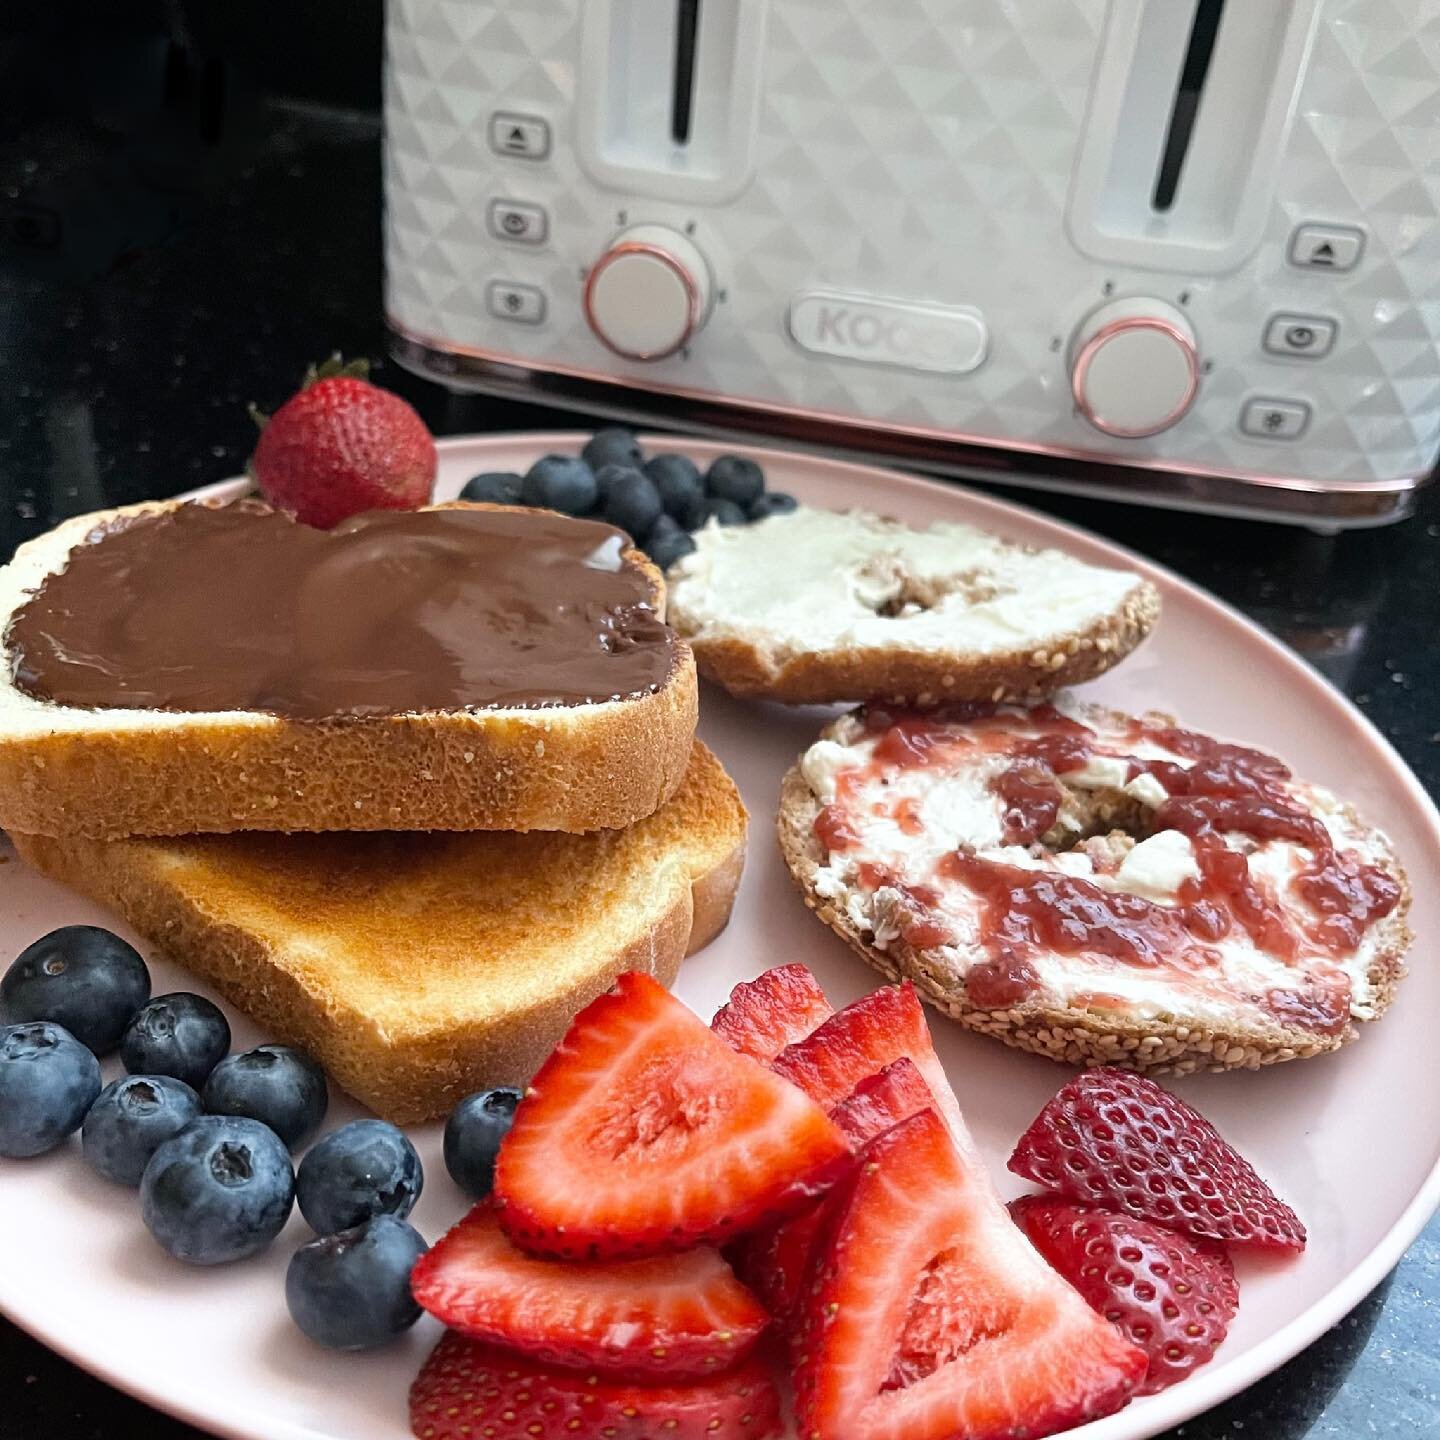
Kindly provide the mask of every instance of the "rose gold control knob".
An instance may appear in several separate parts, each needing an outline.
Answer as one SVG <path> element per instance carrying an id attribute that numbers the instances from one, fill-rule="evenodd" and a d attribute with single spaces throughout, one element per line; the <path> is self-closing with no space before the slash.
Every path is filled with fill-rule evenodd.
<path id="1" fill-rule="evenodd" d="M 583 299 L 585 316 L 593 332 L 608 348 L 624 358 L 653 361 L 674 353 L 686 344 L 707 319 L 711 303 L 711 276 L 703 255 L 687 237 L 664 225 L 648 224 L 633 227 L 619 234 L 588 272 Z"/>
<path id="2" fill-rule="evenodd" d="M 1076 407 L 1088 422 L 1109 436 L 1136 438 L 1157 434 L 1178 422 L 1193 404 L 1199 381 L 1199 360 L 1194 332 L 1186 316 L 1174 306 L 1153 298 L 1116 300 L 1097 309 L 1080 325 L 1070 347 L 1071 384 Z"/>

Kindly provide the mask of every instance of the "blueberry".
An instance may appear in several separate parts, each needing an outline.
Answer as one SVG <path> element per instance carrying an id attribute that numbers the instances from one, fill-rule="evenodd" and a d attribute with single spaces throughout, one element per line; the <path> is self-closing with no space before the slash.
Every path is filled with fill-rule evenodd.
<path id="1" fill-rule="evenodd" d="M 603 513 L 612 486 L 617 483 L 642 474 L 643 473 L 631 465 L 606 464 L 595 471 L 598 497 L 596 509 Z"/>
<path id="2" fill-rule="evenodd" d="M 747 523 L 747 515 L 738 503 L 727 499 L 711 497 L 704 504 L 704 521 L 714 520 L 723 526 L 743 525 Z"/>
<path id="3" fill-rule="evenodd" d="M 668 453 L 655 456 L 644 465 L 644 472 L 656 486 L 665 512 L 688 528 L 687 517 L 697 514 L 704 500 L 704 486 L 698 467 L 685 455 Z"/>
<path id="4" fill-rule="evenodd" d="M 523 481 L 520 475 L 510 472 L 484 472 L 471 477 L 461 489 L 460 498 L 467 501 L 507 505 L 520 504 Z"/>
<path id="5" fill-rule="evenodd" d="M 517 1089 L 502 1087 L 477 1092 L 463 1099 L 450 1114 L 444 1130 L 443 1149 L 446 1169 L 457 1185 L 473 1198 L 480 1199 L 491 1192 L 499 1147 L 511 1124 L 522 1093 Z"/>
<path id="6" fill-rule="evenodd" d="M 296 1250 L 289 1263 L 284 1284 L 288 1309 L 297 1326 L 311 1340 L 330 1349 L 354 1351 L 378 1347 L 415 1324 L 421 1312 L 411 1293 L 410 1270 L 427 1248 L 423 1238 L 405 1221 L 390 1215 L 381 1215 L 364 1224 L 316 1239 Z"/>
<path id="7" fill-rule="evenodd" d="M 159 1244 L 177 1259 L 199 1265 L 222 1264 L 252 1256 L 273 1241 L 287 1221 L 294 1201 L 294 1175 L 287 1149 L 277 1135 L 261 1122 L 241 1117 L 201 1115 L 178 1135 L 160 1144 L 146 1166 L 140 1184 L 141 1218 Z"/>
<path id="8" fill-rule="evenodd" d="M 95 1055 L 62 1027 L 49 1021 L 35 1021 L 0 1028 L 0 1155 L 17 1159 L 37 1155 L 54 1148 L 80 1126 L 100 1090 L 100 1070 Z"/>
<path id="9" fill-rule="evenodd" d="M 573 457 L 549 455 L 535 462 L 522 481 L 522 498 L 525 504 L 581 517 L 591 512 L 596 504 L 598 492 L 595 476 L 587 462 Z"/>
<path id="10" fill-rule="evenodd" d="M 647 549 L 652 542 L 678 533 L 685 534 L 684 527 L 670 515 L 662 513 L 655 521 L 644 538 L 643 545 Z"/>
<path id="11" fill-rule="evenodd" d="M 138 1186 L 148 1161 L 159 1146 L 188 1127 L 201 1113 L 200 1099 L 190 1086 L 170 1076 L 128 1076 L 113 1081 L 102 1090 L 85 1117 L 82 1130 L 83 1155 L 89 1165 L 108 1180 L 132 1187 Z"/>
<path id="12" fill-rule="evenodd" d="M 203 1092 L 204 1108 L 211 1113 L 247 1116 L 270 1126 L 291 1149 L 318 1128 L 328 1108 L 328 1092 L 323 1069 L 303 1051 L 279 1044 L 265 1044 L 242 1054 L 230 1055 L 218 1063 L 206 1081 Z"/>
<path id="13" fill-rule="evenodd" d="M 318 1234 L 329 1234 L 357 1226 L 378 1215 L 389 1214 L 402 1218 L 409 1214 L 423 1187 L 423 1172 L 419 1156 L 405 1135 L 393 1125 L 377 1120 L 356 1120 L 324 1136 L 304 1156 L 297 1175 L 297 1198 L 302 1215 Z"/>
<path id="14" fill-rule="evenodd" d="M 683 556 L 696 550 L 696 541 L 676 522 L 670 521 L 665 527 L 658 523 L 647 538 L 645 548 L 653 563 L 663 571 L 667 569 Z M 669 517 L 661 517 L 668 521 Z"/>
<path id="15" fill-rule="evenodd" d="M 751 521 L 758 521 L 773 515 L 794 512 L 798 507 L 798 501 L 791 495 L 784 492 L 767 492 L 758 497 L 748 508 L 748 516 Z"/>
<path id="16" fill-rule="evenodd" d="M 691 532 L 702 528 L 708 518 L 710 501 L 703 495 L 688 502 L 677 519 L 684 529 Z"/>
<path id="17" fill-rule="evenodd" d="M 224 1015 L 212 1002 L 190 992 L 177 992 L 154 997 L 137 1012 L 122 1037 L 120 1051 L 125 1069 L 131 1073 L 172 1075 L 199 1090 L 212 1070 L 229 1049 L 231 1032 Z"/>
<path id="18" fill-rule="evenodd" d="M 596 432 L 582 449 L 582 457 L 596 472 L 605 465 L 618 464 L 637 469 L 643 461 L 641 448 L 633 432 L 623 427 L 609 427 Z"/>
<path id="19" fill-rule="evenodd" d="M 628 532 L 637 542 L 645 537 L 663 512 L 659 493 L 653 482 L 637 469 L 619 475 L 611 473 L 615 467 L 607 467 L 602 473 L 607 476 L 604 488 L 603 515 L 608 522 Z"/>
<path id="20" fill-rule="evenodd" d="M 753 461 L 741 456 L 725 455 L 714 460 L 706 474 L 706 487 L 708 494 L 719 499 L 731 501 L 743 507 L 754 503 L 764 491 L 764 478 L 762 469 Z"/>
<path id="21" fill-rule="evenodd" d="M 6 1019 L 15 1023 L 34 1020 L 49 1020 L 63 1027 L 97 1055 L 103 1055 L 114 1049 L 134 1014 L 150 997 L 151 981 L 145 962 L 133 947 L 103 927 L 66 925 L 36 940 L 19 955 L 0 982 L 0 1000 Z"/>

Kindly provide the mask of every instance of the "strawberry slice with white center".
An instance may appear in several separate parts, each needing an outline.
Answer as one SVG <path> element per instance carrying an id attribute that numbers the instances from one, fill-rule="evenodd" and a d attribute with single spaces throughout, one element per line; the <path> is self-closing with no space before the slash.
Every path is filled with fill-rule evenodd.
<path id="1" fill-rule="evenodd" d="M 796 1212 L 829 1187 L 846 1166 L 850 1147 L 822 1109 L 795 1086 L 731 1048 L 652 978 L 632 972 L 578 1015 L 565 1037 L 534 1078 L 499 1152 L 494 1186 L 503 1228 L 524 1250 L 560 1258 L 602 1259 L 670 1252 L 718 1241 Z"/>
<path id="2" fill-rule="evenodd" d="M 934 1094 L 936 1106 L 960 1146 L 973 1152 L 973 1145 L 948 1080 L 933 1046 L 924 1012 L 913 985 L 909 982 L 877 989 L 838 1012 L 808 1036 L 784 1049 L 771 1067 L 830 1111 L 843 1101 L 861 1081 L 901 1057 L 910 1058 Z"/>
<path id="3" fill-rule="evenodd" d="M 753 980 L 736 984 L 727 1003 L 713 1017 L 710 1028 L 736 1050 L 767 1065 L 789 1045 L 805 1037 L 835 1013 L 811 971 L 803 964 L 793 963 L 771 969 Z"/>
<path id="4" fill-rule="evenodd" d="M 635 1260 L 568 1264 L 533 1257 L 516 1248 L 503 1233 L 493 1206 L 483 1201 L 424 1255 L 412 1272 L 411 1283 L 416 1302 L 452 1329 L 482 1341 L 523 1352 L 540 1363 L 605 1372 L 647 1382 L 706 1377 L 733 1367 L 754 1347 L 770 1320 L 766 1311 L 713 1248 L 701 1247 L 682 1254 Z"/>
<path id="5" fill-rule="evenodd" d="M 782 1432 L 780 1401 L 768 1368 L 755 1356 L 736 1370 L 700 1383 L 643 1387 L 584 1372 L 556 1371 L 449 1331 L 439 1342 L 411 1386 L 410 1427 L 417 1440 L 775 1440 Z"/>
<path id="6" fill-rule="evenodd" d="M 800 1433 L 811 1440 L 992 1440 L 1044 1436 L 1113 1412 L 1128 1401 L 1145 1375 L 1147 1360 L 1045 1263 L 1011 1222 L 980 1164 L 956 1149 L 941 1121 L 929 1110 L 900 1123 L 867 1145 L 852 1177 L 836 1191 L 836 1208 L 798 1312 L 794 1338 L 796 1404 Z"/>
<path id="7" fill-rule="evenodd" d="M 800 1294 L 818 1238 L 832 1207 L 828 1195 L 812 1208 L 771 1229 L 740 1241 L 737 1268 L 774 1316 L 787 1318 Z M 935 1106 L 933 1095 L 914 1063 L 903 1057 L 860 1083 L 843 1103 L 831 1112 L 831 1118 L 857 1152 L 874 1137 L 911 1115 Z"/>

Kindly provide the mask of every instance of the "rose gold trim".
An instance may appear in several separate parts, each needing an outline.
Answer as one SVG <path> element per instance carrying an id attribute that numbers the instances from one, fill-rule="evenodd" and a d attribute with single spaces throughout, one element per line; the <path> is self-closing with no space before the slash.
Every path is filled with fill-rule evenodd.
<path id="1" fill-rule="evenodd" d="M 660 246 L 645 241 L 623 240 L 604 253 L 592 266 L 586 278 L 582 296 L 582 309 L 589 328 L 606 347 L 622 358 L 643 361 L 660 360 L 678 352 L 693 335 L 700 321 L 700 296 L 694 278 L 678 259 Z M 628 254 L 646 254 L 662 262 L 680 281 L 686 293 L 688 312 L 684 332 L 675 344 L 666 349 L 642 353 L 623 350 L 610 341 L 597 322 L 592 307 L 592 290 L 600 274 L 616 260 Z"/>
<path id="2" fill-rule="evenodd" d="M 394 356 L 418 373 L 455 386 L 509 394 L 533 403 L 605 410 L 634 419 L 658 418 L 717 433 L 737 434 L 752 429 L 803 445 L 850 446 L 872 455 L 993 481 L 1217 512 L 1263 512 L 1276 519 L 1341 527 L 1387 523 L 1409 512 L 1412 494 L 1432 477 L 1429 473 L 1389 479 L 1316 481 L 1300 477 L 1185 464 L 1145 455 L 1118 457 L 1104 452 L 904 424 L 870 422 L 845 413 L 801 408 L 567 364 L 538 363 L 528 357 L 423 335 L 387 315 L 386 324 L 399 343 Z M 1149 489 L 1134 482 L 1134 471 L 1157 473 Z M 577 393 L 567 380 L 597 387 L 597 393 Z M 1275 493 L 1263 499 L 1252 493 L 1256 487 Z"/>
<path id="3" fill-rule="evenodd" d="M 1082 345 L 1074 360 L 1072 372 L 1072 392 L 1077 408 L 1085 419 L 1103 433 L 1119 438 L 1145 438 L 1163 432 L 1182 418 L 1192 405 L 1198 390 L 1199 377 L 1198 358 L 1193 338 L 1164 317 L 1139 315 L 1116 319 L 1104 325 Z M 1175 340 L 1185 355 L 1189 380 L 1183 396 L 1161 422 L 1152 427 L 1135 428 L 1115 426 L 1096 413 L 1085 393 L 1084 386 L 1092 362 L 1101 348 L 1118 335 L 1134 329 L 1153 329 L 1168 335 Z"/>

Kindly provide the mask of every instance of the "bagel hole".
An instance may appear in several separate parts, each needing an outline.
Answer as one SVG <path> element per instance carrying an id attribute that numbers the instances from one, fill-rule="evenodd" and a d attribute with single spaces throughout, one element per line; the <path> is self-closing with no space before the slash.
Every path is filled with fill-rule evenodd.
<path id="1" fill-rule="evenodd" d="M 1134 846 L 1154 833 L 1154 811 L 1139 800 L 1118 788 L 1082 788 L 1069 785 L 1060 777 L 1055 777 L 1064 795 L 1056 824 L 1042 838 L 1042 846 L 1056 854 L 1085 849 L 1100 873 L 1111 873 Z"/>
<path id="2" fill-rule="evenodd" d="M 947 575 L 916 575 L 907 571 L 897 556 L 875 556 L 860 569 L 858 576 L 861 586 L 858 598 L 880 618 L 909 618 L 936 608 L 948 597 L 958 595 L 966 605 L 977 605 L 998 597 L 1003 592 L 992 577 L 974 569 Z"/>

